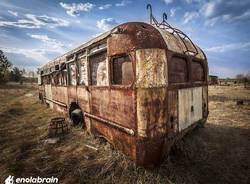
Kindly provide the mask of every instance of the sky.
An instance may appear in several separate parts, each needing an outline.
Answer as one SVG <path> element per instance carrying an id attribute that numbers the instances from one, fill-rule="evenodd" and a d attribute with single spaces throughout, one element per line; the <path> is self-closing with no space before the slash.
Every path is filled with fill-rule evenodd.
<path id="1" fill-rule="evenodd" d="M 238 74 L 247 74 L 250 70 L 250 0 L 141 0 L 55 0 L 0 0 L 0 49 L 4 52 L 15 67 L 24 68 L 28 71 L 34 71 L 51 60 L 69 51 L 118 25 L 127 22 L 144 22 L 149 23 L 149 16 L 150 12 L 145 8 L 148 3 L 152 5 L 154 17 L 160 22 L 162 21 L 162 15 L 165 11 L 168 16 L 168 22 L 174 27 L 178 28 L 188 35 L 194 43 L 198 45 L 206 54 L 208 61 L 210 75 L 217 75 L 222 78 L 233 77 Z"/>

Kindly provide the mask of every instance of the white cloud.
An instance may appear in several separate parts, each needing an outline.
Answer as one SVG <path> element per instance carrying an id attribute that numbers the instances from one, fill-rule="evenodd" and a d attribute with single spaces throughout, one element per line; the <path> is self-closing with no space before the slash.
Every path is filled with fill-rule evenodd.
<path id="1" fill-rule="evenodd" d="M 28 35 L 32 38 L 34 38 L 42 41 L 43 43 L 44 41 L 45 46 L 44 44 L 45 48 L 53 49 L 53 51 L 57 52 L 62 54 L 65 53 L 68 48 L 69 47 L 61 42 L 55 40 L 57 39 L 54 39 L 50 38 L 46 35 Z"/>
<path id="2" fill-rule="evenodd" d="M 164 0 L 165 3 L 168 4 L 172 3 L 174 1 L 172 0 Z"/>
<path id="3" fill-rule="evenodd" d="M 189 22 L 193 19 L 197 18 L 199 15 L 199 13 L 197 12 L 186 12 L 184 15 L 184 19 L 183 24 L 187 24 Z"/>
<path id="4" fill-rule="evenodd" d="M 15 11 L 8 10 L 8 12 L 14 16 L 18 17 L 16 16 L 18 16 L 18 12 L 13 12 Z"/>
<path id="5" fill-rule="evenodd" d="M 239 1 L 239 2 L 232 0 L 216 0 L 212 1 L 206 2 L 201 6 L 199 13 L 206 19 L 205 24 L 206 25 L 212 26 L 219 22 L 219 23 L 223 22 L 227 23 L 231 23 L 241 21 L 249 21 L 250 19 L 250 1 Z"/>
<path id="6" fill-rule="evenodd" d="M 80 13 L 78 12 L 83 11 L 88 11 L 94 7 L 95 5 L 91 3 L 88 2 L 83 4 L 84 3 L 80 3 L 76 4 L 76 3 L 69 4 L 61 2 L 59 3 L 61 6 L 61 7 L 67 10 L 66 13 L 71 16 L 75 17 L 80 15 Z"/>
<path id="7" fill-rule="evenodd" d="M 215 1 L 211 1 L 209 2 L 204 4 L 202 7 L 200 12 L 206 17 L 209 17 L 214 14 L 216 6 L 216 2 Z"/>
<path id="8" fill-rule="evenodd" d="M 30 37 L 38 39 L 44 41 L 48 41 L 55 40 L 47 37 L 49 36 L 45 35 L 30 35 Z"/>
<path id="9" fill-rule="evenodd" d="M 112 5 L 110 4 L 106 4 L 104 5 L 99 7 L 99 10 L 102 10 L 110 8 Z"/>
<path id="10" fill-rule="evenodd" d="M 196 3 L 204 3 L 205 0 L 185 0 L 185 1 L 187 4 Z"/>
<path id="11" fill-rule="evenodd" d="M 232 50 L 239 49 L 247 51 L 250 51 L 250 42 L 245 42 L 247 43 L 239 43 L 227 44 L 219 46 L 217 46 L 205 49 L 205 51 L 212 52 L 220 53 L 225 52 Z"/>
<path id="12" fill-rule="evenodd" d="M 170 15 L 171 17 L 175 16 L 175 13 L 177 9 L 175 8 L 171 8 L 170 11 Z"/>
<path id="13" fill-rule="evenodd" d="M 46 51 L 48 50 L 44 49 L 28 49 L 12 48 L 2 48 L 0 49 L 7 53 L 14 54 L 19 54 L 23 55 L 28 58 L 31 58 L 35 61 L 33 62 L 38 62 L 42 64 L 42 63 L 46 62 L 45 63 L 49 61 L 49 59 L 48 58 L 44 56 Z M 32 63 L 29 64 L 32 65 Z"/>
<path id="14" fill-rule="evenodd" d="M 63 19 L 52 17 L 47 16 L 45 15 L 39 16 L 31 14 L 27 14 L 25 15 L 27 19 L 20 19 L 16 21 L 0 21 L 0 26 L 13 26 L 21 28 L 26 28 L 33 29 L 37 28 L 46 27 L 54 28 L 60 26 L 68 26 L 69 24 L 69 22 Z"/>
<path id="15" fill-rule="evenodd" d="M 32 49 L 28 48 L 28 49 L 21 48 L 17 48 L 11 47 L 13 48 L 1 48 L 0 46 L 0 49 L 7 53 L 11 60 L 15 66 L 25 67 L 36 67 L 40 66 L 57 57 L 63 54 L 72 47 L 72 44 L 65 44 L 52 38 L 50 38 L 46 35 L 30 34 L 29 36 L 34 39 L 41 40 L 43 43 L 40 48 L 36 48 Z"/>
<path id="16" fill-rule="evenodd" d="M 129 3 L 131 2 L 129 1 L 122 0 L 120 3 L 116 3 L 115 6 L 120 7 L 121 6 L 125 6 Z"/>
<path id="17" fill-rule="evenodd" d="M 97 21 L 97 27 L 105 31 L 108 31 L 112 28 L 118 24 L 113 18 L 109 18 L 105 19 L 101 19 L 100 21 Z"/>

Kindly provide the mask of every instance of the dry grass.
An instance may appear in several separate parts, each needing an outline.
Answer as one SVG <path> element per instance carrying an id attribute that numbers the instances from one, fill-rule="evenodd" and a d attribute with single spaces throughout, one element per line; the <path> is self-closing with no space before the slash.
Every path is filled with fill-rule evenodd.
<path id="1" fill-rule="evenodd" d="M 0 183 L 3 183 L 5 178 L 9 175 L 13 175 L 16 177 L 27 177 L 32 176 L 49 177 L 53 176 L 59 178 L 59 183 L 173 183 L 249 183 L 250 163 L 249 152 L 250 154 L 250 110 L 248 100 L 242 106 L 237 106 L 234 99 L 250 99 L 249 91 L 242 88 L 238 88 L 233 90 L 229 87 L 210 87 L 209 89 L 210 103 L 209 101 L 210 113 L 208 121 L 204 128 L 196 129 L 190 133 L 174 147 L 169 157 L 167 157 L 159 167 L 152 169 L 146 169 L 138 167 L 121 153 L 113 148 L 110 144 L 101 139 L 90 136 L 79 127 L 74 127 L 67 135 L 60 137 L 60 141 L 54 145 L 45 144 L 44 142 L 48 137 L 49 120 L 60 115 L 52 111 L 38 101 L 37 87 L 30 85 L 21 86 L 18 84 L 11 84 L 0 87 Z M 85 146 L 87 144 L 96 147 L 98 151 L 92 149 Z M 24 95 L 28 93 L 32 93 L 32 98 Z"/>

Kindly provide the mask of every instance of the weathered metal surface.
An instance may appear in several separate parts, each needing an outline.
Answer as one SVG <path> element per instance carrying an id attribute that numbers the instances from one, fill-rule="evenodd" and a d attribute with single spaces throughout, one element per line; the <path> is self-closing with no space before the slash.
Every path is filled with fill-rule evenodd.
<path id="1" fill-rule="evenodd" d="M 138 137 L 150 138 L 161 137 L 165 135 L 166 134 L 167 124 L 167 90 L 166 88 L 162 88 L 146 89 L 139 88 L 138 90 L 137 88 L 137 115 L 138 133 Z"/>
<path id="2" fill-rule="evenodd" d="M 167 134 L 169 138 L 171 138 L 175 136 L 178 132 L 178 90 L 169 90 L 168 93 L 167 102 L 168 100 L 168 107 L 167 128 Z"/>
<path id="3" fill-rule="evenodd" d="M 71 85 L 67 87 L 68 95 L 68 102 L 69 106 L 72 102 L 77 102 L 77 94 L 76 96 L 77 92 L 77 87 L 72 85 Z"/>
<path id="4" fill-rule="evenodd" d="M 84 116 L 87 117 L 92 118 L 92 119 L 97 121 L 95 122 L 99 122 L 104 124 L 112 128 L 117 129 L 129 135 L 134 136 L 135 134 L 133 130 L 122 126 L 117 123 L 118 122 L 113 122 L 102 118 L 91 114 L 89 113 L 84 112 Z"/>
<path id="5" fill-rule="evenodd" d="M 120 131 L 116 129 L 111 128 L 108 126 L 96 121 L 97 120 L 91 120 L 92 122 L 92 133 L 96 134 L 94 135 L 99 135 L 107 140 L 118 149 L 122 151 L 125 155 L 129 156 L 132 160 L 136 160 L 136 137 L 134 136 L 129 135 Z"/>
<path id="6" fill-rule="evenodd" d="M 182 89 L 178 90 L 178 104 L 179 124 L 179 131 L 181 131 L 186 128 L 190 126 L 193 123 L 201 119 L 202 119 L 202 87 L 194 87 L 196 88 L 192 88 Z"/>
<path id="7" fill-rule="evenodd" d="M 118 26 L 116 27 L 122 29 L 125 31 L 121 34 L 113 34 L 107 39 L 108 41 L 108 56 L 117 55 L 130 52 L 138 49 L 155 48 L 160 48 L 165 49 L 166 45 L 159 32 L 152 26 L 148 24 L 140 22 L 129 22 L 131 23 L 126 23 Z"/>
<path id="8" fill-rule="evenodd" d="M 113 89 L 109 90 L 106 88 L 91 88 L 91 113 L 95 115 L 111 121 L 116 122 L 125 127 L 132 129 L 136 132 L 137 127 L 136 126 L 136 116 L 135 118 L 136 107 L 134 102 L 135 100 L 135 91 L 133 90 L 129 90 Z"/>
<path id="9" fill-rule="evenodd" d="M 50 100 L 52 100 L 52 91 L 51 84 L 46 84 L 45 87 L 45 97 L 48 99 L 50 99 L 45 101 L 47 102 L 45 103 L 48 103 L 51 108 L 53 108 L 53 102 L 49 101 Z"/>
<path id="10" fill-rule="evenodd" d="M 77 86 L 77 102 L 80 107 L 81 107 L 82 111 L 90 113 L 90 93 L 86 87 L 87 86 Z"/>
<path id="11" fill-rule="evenodd" d="M 170 50 L 176 53 L 184 54 L 187 50 L 187 49 L 191 51 L 186 53 L 188 55 L 193 55 L 192 53 L 196 52 L 196 50 L 198 51 L 196 56 L 194 57 L 201 59 L 205 59 L 205 55 L 204 54 L 198 46 L 194 45 L 196 48 L 196 49 L 194 48 L 190 42 L 191 41 L 185 40 L 182 41 L 181 38 L 164 29 L 160 28 L 156 26 L 154 27 L 161 33 L 162 37 L 164 40 L 167 46 L 168 50 Z"/>
<path id="12" fill-rule="evenodd" d="M 206 118 L 208 117 L 208 86 L 203 86 L 202 89 L 202 105 L 203 113 L 203 117 Z"/>
<path id="13" fill-rule="evenodd" d="M 165 51 L 164 49 L 138 49 L 140 50 L 136 50 L 136 86 L 138 88 L 145 88 L 162 87 L 167 86 L 168 77 L 167 76 L 167 63 Z"/>

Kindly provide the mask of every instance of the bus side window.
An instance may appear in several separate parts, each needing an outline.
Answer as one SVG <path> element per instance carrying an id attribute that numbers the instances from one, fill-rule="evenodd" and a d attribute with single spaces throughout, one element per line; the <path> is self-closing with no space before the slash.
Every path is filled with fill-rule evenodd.
<path id="1" fill-rule="evenodd" d="M 69 69 L 69 85 L 76 85 L 76 75 L 75 68 L 75 64 L 76 63 L 73 62 L 69 63 L 68 67 Z"/>
<path id="2" fill-rule="evenodd" d="M 54 77 L 55 85 L 60 86 L 61 84 L 60 77 L 60 73 L 58 72 L 54 74 Z"/>
<path id="3" fill-rule="evenodd" d="M 65 69 L 63 70 L 62 71 L 62 85 L 65 86 L 67 85 L 67 70 Z"/>
<path id="4" fill-rule="evenodd" d="M 186 59 L 179 57 L 172 57 L 172 59 L 168 63 L 169 81 L 171 83 L 184 83 L 188 81 L 188 70 L 187 63 Z"/>
<path id="5" fill-rule="evenodd" d="M 201 63 L 197 61 L 192 61 L 192 65 L 191 63 L 192 68 L 193 80 L 196 81 L 204 81 L 205 79 L 204 69 Z"/>
<path id="6" fill-rule="evenodd" d="M 86 85 L 87 87 L 88 83 L 88 79 L 87 64 L 87 60 L 85 59 L 80 59 L 82 60 L 78 60 L 79 77 L 78 79 L 79 81 L 78 80 L 79 85 Z"/>
<path id="7" fill-rule="evenodd" d="M 134 79 L 133 69 L 132 67 L 132 63 L 129 57 L 130 56 L 121 56 L 123 57 L 115 58 L 113 59 L 112 64 L 112 84 L 117 84 L 128 85 L 132 83 Z"/>
<path id="8" fill-rule="evenodd" d="M 91 78 L 91 85 L 98 86 L 108 86 L 107 68 L 106 52 L 104 52 L 91 56 L 89 60 L 90 60 Z"/>

